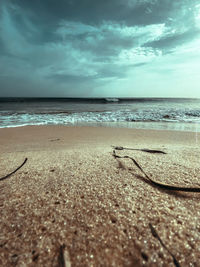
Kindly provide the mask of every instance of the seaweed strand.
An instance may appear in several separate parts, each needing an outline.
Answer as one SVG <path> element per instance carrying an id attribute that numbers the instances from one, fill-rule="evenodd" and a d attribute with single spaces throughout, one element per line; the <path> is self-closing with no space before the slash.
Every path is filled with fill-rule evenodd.
<path id="1" fill-rule="evenodd" d="M 157 238 L 160 243 L 163 247 L 165 249 L 166 249 L 173 259 L 174 264 L 176 267 L 180 267 L 180 265 L 178 261 L 173 254 L 166 246 L 161 239 L 156 230 L 152 225 L 150 222 L 149 225 L 152 235 L 156 238 Z"/>
<path id="2" fill-rule="evenodd" d="M 116 146 L 111 146 L 116 150 L 129 150 L 140 151 L 149 153 L 153 153 L 168 154 L 166 152 L 159 150 L 145 149 L 130 148 L 128 148 L 120 146 L 118 146 L 114 147 Z"/>
<path id="3" fill-rule="evenodd" d="M 23 167 L 24 164 L 25 166 L 26 161 L 27 163 L 28 158 L 25 158 L 24 162 L 13 171 L 5 176 L 1 177 L 0 180 L 0 181 L 4 180 L 8 178 L 15 173 L 21 168 Z"/>
<path id="4" fill-rule="evenodd" d="M 147 180 L 152 184 L 158 187 L 163 189 L 170 190 L 186 192 L 194 192 L 198 193 L 200 192 L 200 188 L 198 187 L 184 187 L 175 185 L 171 185 L 163 183 L 158 182 L 150 178 L 147 174 L 135 159 L 129 156 L 120 156 L 116 154 L 115 150 L 113 150 L 113 157 L 116 158 L 127 158 L 131 160 L 135 165 L 144 175 Z"/>

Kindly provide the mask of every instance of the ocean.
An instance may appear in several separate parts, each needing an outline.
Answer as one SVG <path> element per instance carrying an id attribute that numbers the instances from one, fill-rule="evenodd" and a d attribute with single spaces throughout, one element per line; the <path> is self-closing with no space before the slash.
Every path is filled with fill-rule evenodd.
<path id="1" fill-rule="evenodd" d="M 88 98 L 16 98 L 0 98 L 0 128 L 11 127 L 16 127 L 30 125 L 60 125 L 101 126 L 152 129 L 178 130 L 200 132 L 200 99 L 157 98 L 94 98 L 96 99 Z"/>

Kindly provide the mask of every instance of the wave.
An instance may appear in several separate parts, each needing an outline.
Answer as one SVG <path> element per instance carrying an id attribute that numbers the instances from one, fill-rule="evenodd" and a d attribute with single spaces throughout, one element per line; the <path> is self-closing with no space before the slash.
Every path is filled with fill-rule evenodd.
<path id="1" fill-rule="evenodd" d="M 117 98 L 106 98 L 105 101 L 108 102 L 112 102 L 110 103 L 115 102 L 119 102 L 121 100 Z"/>
<path id="2" fill-rule="evenodd" d="M 42 112 L 37 113 L 18 113 L 16 112 L 12 114 L 11 112 L 7 113 L 0 113 L 0 127 L 7 127 L 23 125 L 55 125 L 59 124 L 64 125 L 82 123 L 87 123 L 110 122 L 173 122 L 183 122 L 192 123 L 190 122 L 200 123 L 200 109 L 192 110 L 170 109 L 155 109 L 152 108 L 148 109 L 129 110 L 109 111 L 100 112 L 96 111 L 84 112 L 56 112 L 50 112 L 46 113 Z"/>

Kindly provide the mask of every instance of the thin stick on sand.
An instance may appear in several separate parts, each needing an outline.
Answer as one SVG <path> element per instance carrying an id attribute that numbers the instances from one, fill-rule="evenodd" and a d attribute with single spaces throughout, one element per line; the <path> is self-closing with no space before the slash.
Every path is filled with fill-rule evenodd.
<path id="1" fill-rule="evenodd" d="M 71 263 L 68 251 L 67 252 L 66 248 L 65 244 L 64 244 L 60 246 L 59 250 L 58 265 L 60 267 L 71 267 Z"/>
<path id="2" fill-rule="evenodd" d="M 163 189 L 170 190 L 178 191 L 189 192 L 200 192 L 200 188 L 198 187 L 185 187 L 173 185 L 169 185 L 169 184 L 162 183 L 155 181 L 149 177 L 139 164 L 137 162 L 134 158 L 127 156 L 120 156 L 116 154 L 115 150 L 113 150 L 113 154 L 112 154 L 114 158 L 126 158 L 131 160 L 139 170 L 143 173 L 145 177 L 149 182 L 155 186 L 156 186 Z"/>
<path id="3" fill-rule="evenodd" d="M 13 171 L 5 176 L 1 177 L 0 180 L 0 181 L 4 180 L 8 178 L 15 173 L 21 168 L 24 166 L 22 165 L 25 165 L 26 161 L 27 163 L 28 158 L 25 158 L 24 162 L 18 167 Z"/>
<path id="4" fill-rule="evenodd" d="M 152 235 L 159 240 L 160 244 L 162 245 L 164 249 L 166 249 L 173 259 L 174 264 L 176 267 L 180 267 L 180 264 L 179 263 L 173 254 L 166 246 L 161 239 L 156 230 L 152 225 L 150 222 L 149 225 Z"/>

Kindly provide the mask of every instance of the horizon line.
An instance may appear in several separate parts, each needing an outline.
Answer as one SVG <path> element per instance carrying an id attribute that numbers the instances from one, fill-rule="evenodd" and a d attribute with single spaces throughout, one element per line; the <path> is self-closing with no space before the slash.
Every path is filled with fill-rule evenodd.
<path id="1" fill-rule="evenodd" d="M 112 96 L 98 97 L 73 97 L 75 96 L 63 97 L 52 96 L 48 97 L 44 96 L 39 97 L 31 96 L 15 96 L 17 97 L 9 96 L 0 96 L 0 101 L 3 97 L 3 99 L 200 99 L 200 97 L 155 97 L 157 96 L 149 97 L 116 97 Z"/>

